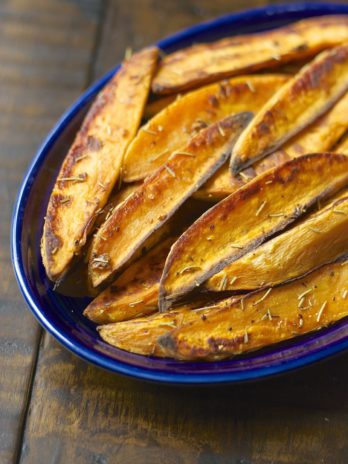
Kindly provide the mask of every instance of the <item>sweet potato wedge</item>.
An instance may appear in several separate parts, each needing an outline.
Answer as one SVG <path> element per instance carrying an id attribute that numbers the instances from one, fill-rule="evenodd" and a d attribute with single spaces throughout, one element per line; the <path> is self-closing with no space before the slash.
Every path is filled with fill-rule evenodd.
<path id="1" fill-rule="evenodd" d="M 235 113 L 246 111 L 257 112 L 266 102 L 290 77 L 274 74 L 274 75 L 246 76 L 236 78 L 211 85 L 187 94 L 168 106 L 141 128 L 127 150 L 123 165 L 123 179 L 127 182 L 143 179 L 167 161 L 173 151 L 183 148 L 188 142 L 190 138 L 203 128 Z"/>
<path id="2" fill-rule="evenodd" d="M 121 349 L 143 355 L 153 355 L 159 357 L 163 356 L 163 352 L 161 348 L 157 343 L 158 337 L 167 333 L 175 328 L 180 327 L 185 324 L 200 320 L 205 314 L 213 309 L 222 309 L 229 306 L 241 298 L 235 297 L 223 300 L 217 304 L 198 309 L 193 309 L 189 306 L 184 305 L 167 313 L 158 313 L 147 317 L 143 317 L 123 322 L 113 323 L 98 327 L 99 334 L 106 342 Z"/>
<path id="3" fill-rule="evenodd" d="M 196 287 L 237 259 L 259 246 L 275 233 L 283 229 L 297 218 L 316 201 L 333 194 L 348 183 L 348 156 L 326 153 L 307 155 L 297 158 L 259 176 L 213 207 L 204 214 L 184 232 L 173 246 L 168 256 L 163 273 L 160 287 L 159 306 L 162 311 L 169 308 L 173 302 Z"/>
<path id="4" fill-rule="evenodd" d="M 348 128 L 348 92 L 329 111 L 286 143 L 281 149 L 273 153 L 264 159 L 257 162 L 251 167 L 236 176 L 232 175 L 226 164 L 219 169 L 195 194 L 196 198 L 211 200 L 219 200 L 224 198 L 255 177 L 265 171 L 281 164 L 290 159 L 309 153 L 329 151 L 341 137 Z M 343 152 L 338 147 L 336 153 Z"/>
<path id="5" fill-rule="evenodd" d="M 248 352 L 254 350 L 323 328 L 339 320 L 348 315 L 348 265 L 340 262 L 324 266 L 303 278 L 273 289 L 265 290 L 250 294 L 237 303 L 231 304 L 229 308 L 205 313 L 205 318 L 191 323 L 174 330 L 159 338 L 156 351 L 178 359 L 191 360 L 217 360 Z"/>
<path id="6" fill-rule="evenodd" d="M 220 272 L 212 277 L 205 283 L 205 287 L 211 291 L 242 290 L 251 290 L 266 287 L 271 287 L 304 275 L 321 266 L 334 261 L 348 251 L 348 193 L 346 189 L 343 193 L 337 194 L 330 204 L 306 217 L 296 226 L 265 243 L 255 250 L 245 255 L 225 268 Z"/>
<path id="7" fill-rule="evenodd" d="M 104 88 L 90 109 L 77 136 L 64 161 L 49 201 L 44 227 L 41 248 L 42 259 L 48 276 L 53 280 L 59 279 L 66 271 L 74 256 L 80 253 L 99 211 L 105 205 L 118 177 L 125 150 L 137 131 L 149 91 L 151 79 L 155 69 L 158 51 L 155 47 L 142 51 L 132 56 Z"/>
<path id="8" fill-rule="evenodd" d="M 237 173 L 277 149 L 284 143 L 328 110 L 348 89 L 348 43 L 328 51 L 324 51 L 319 55 L 283 86 L 276 93 L 263 107 L 243 134 L 234 148 L 230 162 L 230 166 L 233 173 Z"/>
<path id="9" fill-rule="evenodd" d="M 251 118 L 251 113 L 239 113 L 206 128 L 190 140 L 182 152 L 175 152 L 170 160 L 156 171 L 152 176 L 148 177 L 139 189 L 114 210 L 110 217 L 99 230 L 93 240 L 91 250 L 91 257 L 89 263 L 89 274 L 93 286 L 97 286 L 108 278 L 131 258 L 147 238 L 171 217 L 187 198 L 202 185 L 207 178 L 214 173 L 229 156 L 234 143 Z"/>
<path id="10" fill-rule="evenodd" d="M 131 319 L 152 313 L 158 310 L 158 293 L 160 278 L 162 274 L 165 261 L 171 246 L 175 242 L 175 237 L 169 237 L 156 246 L 144 256 L 130 266 L 106 289 L 94 299 L 84 311 L 84 315 L 96 323 L 101 324 L 106 324 L 112 322 L 118 322 Z"/>
<path id="11" fill-rule="evenodd" d="M 237 74 L 278 66 L 289 61 L 300 60 L 316 54 L 323 49 L 335 46 L 348 41 L 348 18 L 344 16 L 322 16 L 324 17 L 306 19 L 282 28 L 261 33 L 226 38 L 209 44 L 198 44 L 168 55 L 163 59 L 152 84 L 153 92 L 160 94 L 178 92 Z"/>

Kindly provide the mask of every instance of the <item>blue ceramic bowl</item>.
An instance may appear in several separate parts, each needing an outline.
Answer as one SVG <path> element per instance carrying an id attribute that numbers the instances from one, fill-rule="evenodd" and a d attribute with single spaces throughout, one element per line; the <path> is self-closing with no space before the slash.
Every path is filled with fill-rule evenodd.
<path id="1" fill-rule="evenodd" d="M 342 351 L 348 347 L 348 321 L 343 321 L 330 328 L 297 340 L 246 356 L 224 361 L 209 363 L 192 363 L 134 355 L 108 345 L 99 338 L 95 326 L 81 314 L 89 300 L 85 298 L 65 297 L 53 291 L 51 282 L 47 279 L 41 262 L 39 246 L 45 212 L 51 190 L 62 160 L 93 98 L 118 69 L 117 67 L 86 91 L 62 117 L 45 141 L 33 161 L 22 183 L 14 209 L 12 228 L 12 260 L 20 289 L 31 310 L 40 323 L 63 345 L 82 358 L 94 364 L 112 371 L 144 379 L 170 383 L 193 384 L 213 384 L 257 379 L 297 368 Z M 198 42 L 215 40 L 226 36 L 260 31 L 278 27 L 308 17 L 329 14 L 348 14 L 348 6 L 335 4 L 309 3 L 300 4 L 296 3 L 256 9 L 223 17 L 187 29 L 159 42 L 158 46 L 168 53 Z"/>

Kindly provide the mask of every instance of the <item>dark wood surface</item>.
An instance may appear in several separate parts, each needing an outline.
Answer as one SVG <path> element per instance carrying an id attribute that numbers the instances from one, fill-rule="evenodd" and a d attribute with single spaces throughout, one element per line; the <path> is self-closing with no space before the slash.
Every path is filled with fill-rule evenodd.
<path id="1" fill-rule="evenodd" d="M 215 388 L 184 388 L 155 385 L 110 374 L 87 364 L 70 354 L 39 328 L 19 294 L 11 269 L 9 250 L 9 220 L 17 188 L 25 170 L 40 142 L 58 117 L 85 87 L 121 59 L 127 46 L 137 49 L 179 29 L 221 14 L 267 3 L 261 0 L 234 1 L 230 0 L 6 0 L 0 2 L 0 190 L 2 205 L 0 212 L 0 321 L 0 462 L 109 464 L 114 463 L 216 464 L 311 463 L 348 463 L 348 354 L 298 372 L 259 383 Z"/>

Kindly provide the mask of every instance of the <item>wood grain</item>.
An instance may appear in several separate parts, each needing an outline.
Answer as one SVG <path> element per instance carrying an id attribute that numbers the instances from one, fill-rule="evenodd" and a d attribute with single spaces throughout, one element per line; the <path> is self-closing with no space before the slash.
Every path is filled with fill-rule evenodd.
<path id="1" fill-rule="evenodd" d="M 347 370 L 348 354 L 299 372 L 259 383 L 217 388 L 188 388 L 154 385 L 110 374 L 85 363 L 62 348 L 48 334 L 44 335 L 39 346 L 39 332 L 33 319 L 26 310 L 10 272 L 8 249 L 8 229 L 1 229 L 1 284 L 0 367 L 2 371 L 0 385 L 0 462 L 12 462 L 17 442 L 16 461 L 27 464 L 68 463 L 109 464 L 113 463 L 218 464 L 270 464 L 346 463 L 348 454 L 347 426 L 348 418 Z M 0 56 L 3 60 L 0 69 L 0 123 L 1 163 L 0 196 L 6 200 L 0 214 L 0 219 L 6 222 L 20 178 L 37 145 L 57 117 L 86 85 L 122 59 L 126 46 L 137 49 L 186 26 L 232 11 L 267 4 L 262 0 L 235 1 L 221 0 L 108 0 L 9 0 L 0 3 Z M 35 374 L 31 392 L 30 372 Z M 37 347 L 39 351 L 35 369 Z"/>
<path id="2" fill-rule="evenodd" d="M 84 1 L 78 2 L 8 0 L 0 3 L 0 167 L 0 196 L 1 200 L 0 217 L 0 355 L 0 463 L 13 462 L 21 435 L 32 374 L 35 366 L 40 330 L 27 308 L 20 294 L 12 272 L 9 247 L 9 220 L 17 189 L 26 168 L 41 141 L 67 106 L 77 97 L 86 83 L 96 36 L 100 7 L 97 2 Z"/>
<path id="3" fill-rule="evenodd" d="M 225 463 L 242 464 L 347 463 L 348 444 L 346 438 L 348 410 L 347 385 L 348 377 L 347 370 L 343 368 L 348 361 L 348 354 L 299 372 L 259 383 L 216 388 L 188 388 L 163 386 L 137 381 L 105 372 L 80 361 L 68 352 L 61 349 L 51 337 L 47 337 L 40 353 L 39 363 L 24 443 L 22 463 L 81 463 L 106 464 L 115 463 L 198 464 Z"/>

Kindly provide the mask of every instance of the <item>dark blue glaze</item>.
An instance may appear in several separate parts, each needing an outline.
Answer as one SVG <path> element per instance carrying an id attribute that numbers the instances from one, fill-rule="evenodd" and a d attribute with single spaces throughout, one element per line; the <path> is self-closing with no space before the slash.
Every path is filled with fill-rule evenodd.
<path id="1" fill-rule="evenodd" d="M 94 325 L 81 315 L 89 299 L 65 297 L 52 290 L 52 284 L 46 277 L 41 261 L 39 248 L 44 216 L 51 189 L 61 163 L 91 101 L 118 68 L 117 66 L 86 91 L 62 117 L 48 136 L 32 162 L 20 188 L 14 210 L 11 235 L 11 247 L 13 264 L 17 280 L 22 293 L 31 310 L 40 323 L 63 345 L 82 358 L 94 364 L 112 371 L 144 379 L 170 383 L 193 384 L 212 384 L 257 379 L 298 368 L 342 351 L 348 347 L 348 321 L 343 321 L 330 328 L 311 335 L 252 354 L 226 361 L 207 363 L 191 363 L 145 357 L 124 352 L 108 345 L 100 339 Z M 310 3 L 292 3 L 255 9 L 219 18 L 193 27 L 160 41 L 157 45 L 168 53 L 197 42 L 210 41 L 226 36 L 275 28 L 303 18 L 328 14 L 348 14 L 348 6 L 336 4 Z"/>

